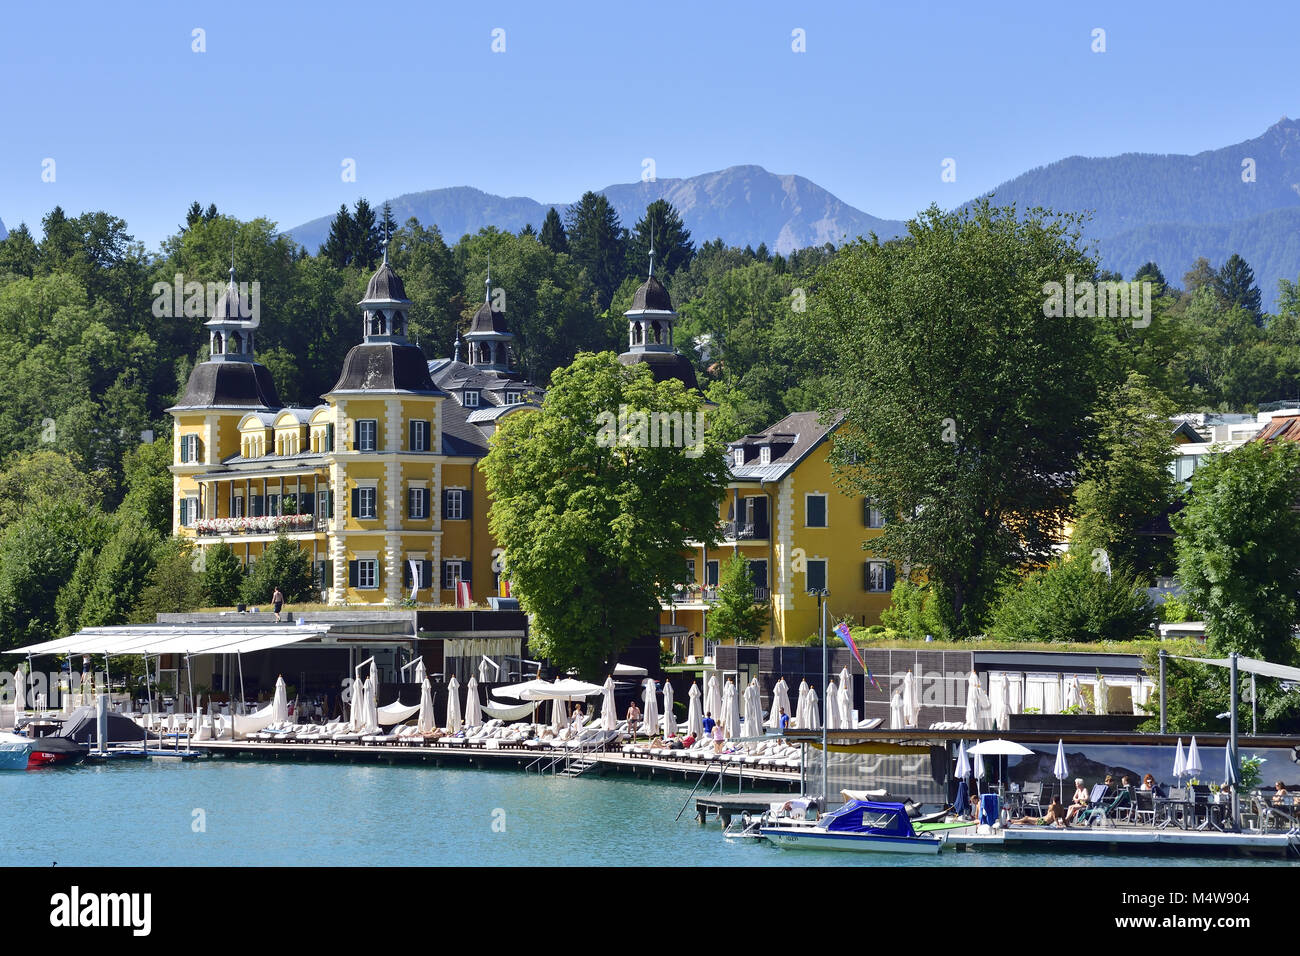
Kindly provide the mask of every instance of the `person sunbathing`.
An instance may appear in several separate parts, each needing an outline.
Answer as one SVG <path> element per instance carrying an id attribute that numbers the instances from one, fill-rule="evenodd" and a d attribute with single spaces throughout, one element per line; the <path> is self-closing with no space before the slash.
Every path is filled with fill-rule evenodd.
<path id="1" fill-rule="evenodd" d="M 1044 817 L 1026 816 L 1008 821 L 1011 825 L 1051 826 L 1064 827 L 1069 825 L 1065 822 L 1066 811 L 1057 799 L 1053 798 Z"/>

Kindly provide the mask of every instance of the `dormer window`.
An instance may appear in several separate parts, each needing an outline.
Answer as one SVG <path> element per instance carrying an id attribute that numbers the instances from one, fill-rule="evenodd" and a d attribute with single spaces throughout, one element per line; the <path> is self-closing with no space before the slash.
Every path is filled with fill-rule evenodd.
<path id="1" fill-rule="evenodd" d="M 505 405 L 521 404 L 523 400 L 523 393 L 516 391 L 512 391 L 505 394 Z"/>
<path id="2" fill-rule="evenodd" d="M 743 447 L 738 447 L 734 449 L 733 456 L 733 467 L 742 467 L 745 462 L 745 455 Z"/>
<path id="3" fill-rule="evenodd" d="M 765 445 L 760 448 L 760 465 L 769 465 L 771 462 L 771 450 L 770 446 Z"/>
<path id="4" fill-rule="evenodd" d="M 466 389 L 463 394 L 463 406 L 469 408 L 477 408 L 480 404 L 480 394 L 478 390 L 474 390 Z"/>

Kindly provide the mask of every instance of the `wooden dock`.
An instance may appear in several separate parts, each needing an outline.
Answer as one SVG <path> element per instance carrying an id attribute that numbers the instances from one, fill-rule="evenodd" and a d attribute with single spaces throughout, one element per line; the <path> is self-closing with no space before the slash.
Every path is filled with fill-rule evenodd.
<path id="1" fill-rule="evenodd" d="M 624 754 L 620 751 L 565 752 L 527 748 L 488 748 L 451 745 L 365 745 L 338 743 L 285 743 L 223 740 L 194 742 L 193 749 L 213 757 L 270 760 L 332 761 L 396 765 L 409 764 L 492 767 L 525 770 L 565 776 L 617 773 L 642 778 L 678 779 L 695 784 L 705 773 L 704 788 L 718 778 L 718 764 L 677 759 Z M 751 788 L 755 786 L 799 788 L 799 773 L 792 770 L 775 770 L 743 764 L 726 764 L 722 779 L 727 790 Z"/>
<path id="2" fill-rule="evenodd" d="M 981 833 L 974 827 L 948 831 L 946 851 L 1015 850 L 1022 849 L 1044 851 L 1057 850 L 1104 853 L 1119 851 L 1148 851 L 1190 854 L 1233 854 L 1283 856 L 1300 849 L 1300 840 L 1283 832 L 1272 833 L 1252 831 L 1240 833 L 1211 830 L 1184 830 L 1172 827 L 1163 829 L 1130 826 L 1053 828 L 1015 826 Z"/>

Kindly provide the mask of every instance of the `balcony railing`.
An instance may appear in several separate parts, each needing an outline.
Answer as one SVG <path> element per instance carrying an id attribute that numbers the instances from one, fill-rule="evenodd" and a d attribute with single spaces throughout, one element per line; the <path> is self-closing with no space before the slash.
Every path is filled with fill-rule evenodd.
<path id="1" fill-rule="evenodd" d="M 727 521 L 722 524 L 723 539 L 730 540 L 767 539 L 769 532 L 769 525 L 765 522 Z"/>
<path id="2" fill-rule="evenodd" d="M 694 604 L 715 602 L 718 598 L 718 591 L 717 587 L 707 588 L 694 587 L 675 591 L 672 598 L 673 604 Z M 755 603 L 767 602 L 770 598 L 770 590 L 766 587 L 754 587 L 754 599 Z"/>
<path id="3" fill-rule="evenodd" d="M 309 514 L 296 515 L 264 516 L 249 516 L 233 518 L 205 518 L 196 520 L 194 526 L 196 533 L 202 536 L 213 535 L 248 534 L 274 534 L 282 532 L 299 532 L 317 530 L 325 530 L 327 519 Z"/>

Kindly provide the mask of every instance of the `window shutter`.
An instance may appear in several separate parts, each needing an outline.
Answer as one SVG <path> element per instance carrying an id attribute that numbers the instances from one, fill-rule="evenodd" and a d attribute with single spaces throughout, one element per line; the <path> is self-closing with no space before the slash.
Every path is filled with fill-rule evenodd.
<path id="1" fill-rule="evenodd" d="M 356 560 L 350 560 L 348 563 L 348 582 L 349 586 L 354 588 L 358 586 L 359 576 L 358 566 L 359 562 Z"/>
<path id="2" fill-rule="evenodd" d="M 188 500 L 184 498 L 180 498 L 178 506 L 179 523 L 182 527 L 187 525 L 187 514 Z"/>
<path id="3" fill-rule="evenodd" d="M 886 566 L 885 586 L 887 591 L 892 592 L 895 584 L 895 573 L 893 564 L 891 563 Z"/>
<path id="4" fill-rule="evenodd" d="M 383 582 L 383 569 L 382 562 L 378 560 L 374 561 L 375 567 L 375 588 L 382 588 Z"/>
<path id="5" fill-rule="evenodd" d="M 472 520 L 473 513 L 472 498 L 472 491 L 465 489 L 462 493 L 462 517 L 466 520 Z"/>
<path id="6" fill-rule="evenodd" d="M 203 460 L 202 448 L 203 444 L 201 439 L 195 435 L 194 440 L 194 453 L 193 460 L 197 462 Z"/>
<path id="7" fill-rule="evenodd" d="M 298 496 L 297 509 L 297 513 L 302 514 L 315 514 L 315 495 L 312 493 L 303 493 Z"/>
<path id="8" fill-rule="evenodd" d="M 449 493 L 447 489 L 443 489 L 441 493 L 442 505 L 442 515 L 443 519 L 447 519 L 449 514 Z"/>
<path id="9" fill-rule="evenodd" d="M 355 518 L 359 517 L 361 512 L 360 497 L 360 488 L 353 488 L 351 498 L 351 516 Z"/>
<path id="10" fill-rule="evenodd" d="M 402 580 L 404 589 L 408 587 L 412 584 L 411 575 L 411 571 L 409 562 L 403 560 L 402 565 Z"/>
<path id="11" fill-rule="evenodd" d="M 461 562 L 461 579 L 467 583 L 472 583 L 472 560 L 469 560 Z"/>
<path id="12" fill-rule="evenodd" d="M 421 568 L 421 588 L 428 588 L 432 586 L 432 582 L 433 566 L 431 560 L 423 560 L 420 562 Z"/>
<path id="13" fill-rule="evenodd" d="M 413 420 L 408 422 L 408 450 L 418 450 L 417 443 L 416 426 L 416 422 Z"/>
<path id="14" fill-rule="evenodd" d="M 864 498 L 862 504 L 863 504 L 862 519 L 864 527 L 870 527 L 870 522 L 871 498 Z"/>
<path id="15" fill-rule="evenodd" d="M 863 564 L 863 586 L 866 591 L 871 591 L 871 562 L 866 560 Z"/>

